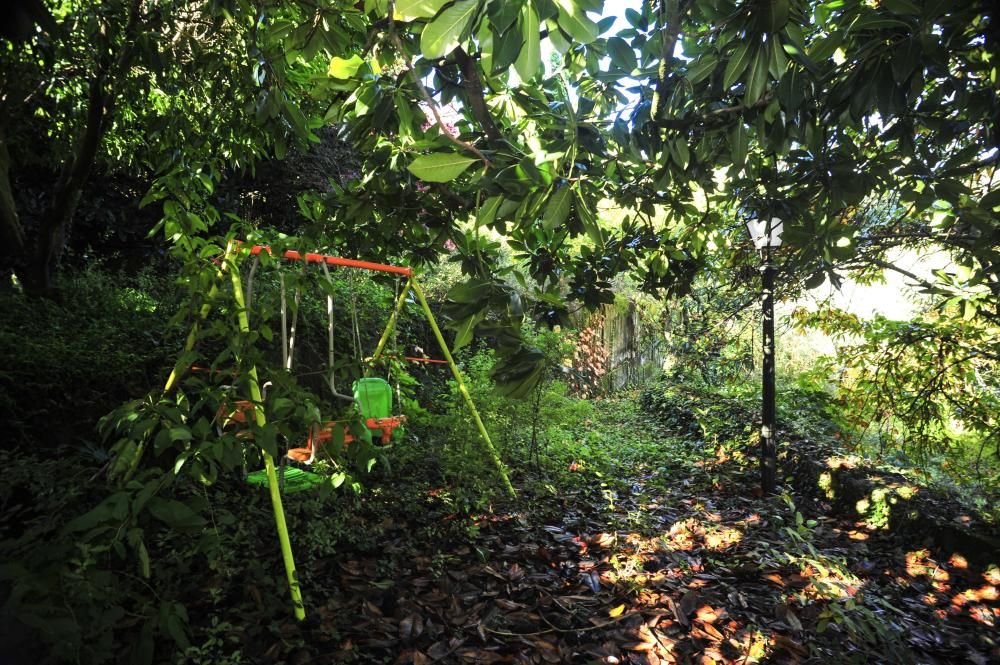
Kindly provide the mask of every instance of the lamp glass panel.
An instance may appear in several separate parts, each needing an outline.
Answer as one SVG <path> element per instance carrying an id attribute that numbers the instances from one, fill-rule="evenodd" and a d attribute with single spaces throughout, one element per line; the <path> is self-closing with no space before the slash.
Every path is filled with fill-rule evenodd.
<path id="1" fill-rule="evenodd" d="M 779 247 L 782 242 L 781 235 L 783 228 L 783 220 L 774 216 L 768 224 L 769 237 L 767 245 L 771 247 Z"/>

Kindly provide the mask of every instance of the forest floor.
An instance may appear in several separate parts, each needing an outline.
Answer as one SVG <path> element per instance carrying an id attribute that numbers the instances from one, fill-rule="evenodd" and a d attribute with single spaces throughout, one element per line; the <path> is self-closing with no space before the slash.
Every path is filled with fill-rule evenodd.
<path id="1" fill-rule="evenodd" d="M 999 571 L 974 567 L 958 554 L 945 558 L 864 523 L 831 515 L 801 515 L 794 496 L 760 499 L 752 460 L 739 452 L 684 444 L 676 438 L 657 438 L 632 400 L 600 402 L 587 441 L 605 441 L 607 467 L 573 461 L 558 473 L 519 474 L 520 499 L 509 507 L 499 504 L 479 515 L 457 515 L 437 487 L 410 482 L 367 492 L 352 515 L 335 528 L 357 535 L 325 548 L 320 541 L 325 517 L 291 505 L 290 520 L 310 619 L 302 625 L 274 613 L 268 630 L 248 617 L 267 615 L 261 588 L 244 580 L 225 594 L 217 593 L 215 604 L 192 609 L 192 624 L 210 620 L 219 647 L 239 645 L 232 662 L 287 663 L 381 662 L 386 663 L 799 663 L 818 662 L 975 663 L 1000 662 Z M 257 561 L 278 561 L 276 548 L 262 541 Z M 277 581 L 262 592 L 283 594 Z"/>

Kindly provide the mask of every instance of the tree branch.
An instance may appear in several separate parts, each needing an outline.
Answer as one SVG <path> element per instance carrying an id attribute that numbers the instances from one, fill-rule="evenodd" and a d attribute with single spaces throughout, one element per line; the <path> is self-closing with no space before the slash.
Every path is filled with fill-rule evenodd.
<path id="1" fill-rule="evenodd" d="M 437 104 L 431 96 L 413 68 L 402 41 L 395 28 L 395 22 L 392 17 L 394 9 L 392 2 L 388 8 L 389 24 L 389 39 L 397 50 L 410 77 L 424 101 L 428 106 L 437 124 L 446 138 L 455 145 L 476 155 L 484 164 L 487 169 L 492 166 L 491 161 L 475 146 L 452 135 L 447 129 L 441 117 Z"/>
<path id="2" fill-rule="evenodd" d="M 491 142 L 501 142 L 503 138 L 490 113 L 484 98 L 484 88 L 475 59 L 470 56 L 460 45 L 454 52 L 462 75 L 462 85 L 466 93 L 470 110 Z"/>
<path id="3" fill-rule="evenodd" d="M 917 285 L 929 290 L 933 290 L 937 288 L 931 283 L 923 279 L 911 272 L 897 266 L 889 262 L 873 257 L 869 257 L 865 260 L 873 265 L 896 272 L 909 278 Z"/>
<path id="4" fill-rule="evenodd" d="M 656 126 L 667 129 L 688 129 L 697 125 L 714 126 L 728 121 L 729 117 L 741 116 L 748 111 L 765 109 L 774 99 L 773 91 L 769 91 L 749 107 L 738 105 L 714 109 L 705 113 L 684 118 L 667 118 L 653 119 Z"/>
<path id="5" fill-rule="evenodd" d="M 660 0 L 658 11 L 658 20 L 661 45 L 660 52 L 661 60 L 658 69 L 656 87 L 653 96 L 651 114 L 653 119 L 657 119 L 662 113 L 664 109 L 663 101 L 666 94 L 667 77 L 669 65 L 672 61 L 675 48 L 680 35 L 681 19 L 690 7 L 690 0 L 681 5 L 681 0 Z"/>

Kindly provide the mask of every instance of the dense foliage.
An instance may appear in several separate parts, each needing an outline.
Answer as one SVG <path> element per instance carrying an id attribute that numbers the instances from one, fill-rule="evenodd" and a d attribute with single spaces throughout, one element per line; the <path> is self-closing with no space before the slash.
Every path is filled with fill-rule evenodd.
<path id="1" fill-rule="evenodd" d="M 880 538 L 913 495 L 909 479 L 945 480 L 962 500 L 936 512 L 981 527 L 994 520 L 1000 446 L 1000 245 L 998 49 L 1000 24 L 986 0 L 642 0 L 613 16 L 600 0 L 111 0 L 18 0 L 0 42 L 0 416 L 6 425 L 0 582 L 3 633 L 23 654 L 39 643 L 52 662 L 227 662 L 308 659 L 319 645 L 347 661 L 406 648 L 400 661 L 523 655 L 506 637 L 555 659 L 615 656 L 588 633 L 630 644 L 692 656 L 708 641 L 745 662 L 808 652 L 789 633 L 833 631 L 807 648 L 820 660 L 848 642 L 859 657 L 947 659 L 966 645 L 954 625 L 946 641 L 922 638 L 936 617 L 983 633 L 996 622 L 996 568 L 976 572 L 988 583 L 949 598 L 927 553 L 909 552 L 904 566 Z M 785 221 L 778 294 L 789 301 L 825 284 L 870 283 L 896 272 L 921 293 L 916 314 L 906 321 L 861 317 L 826 304 L 794 314 L 794 323 L 834 339 L 834 357 L 799 360 L 810 372 L 779 368 L 785 498 L 747 504 L 756 439 L 756 262 L 743 223 L 776 217 Z M 393 463 L 336 393 L 358 377 L 399 293 L 400 284 L 311 271 L 246 252 L 248 242 L 410 265 L 428 285 L 469 385 L 397 361 L 435 348 L 431 332 L 404 314 L 385 371 L 410 421 Z M 315 585 L 320 628 L 284 625 L 265 496 L 240 482 L 241 467 L 278 456 L 315 423 L 342 416 L 362 440 L 317 463 L 324 487 L 288 509 L 307 585 Z M 668 372 L 622 402 L 600 402 L 613 382 L 606 326 L 642 298 L 658 299 L 647 314 L 654 357 Z M 477 400 L 526 502 L 497 505 L 497 475 L 464 409 L 466 390 Z M 236 429 L 220 414 L 266 382 L 261 421 Z M 830 476 L 863 463 L 865 456 L 896 464 L 889 486 Z M 282 356 L 287 314 L 301 331 L 294 368 Z M 939 271 L 914 270 L 899 259 L 917 252 L 940 256 Z M 874 550 L 845 561 L 861 518 Z M 922 617 L 884 628 L 898 598 Z M 333 296 L 337 355 L 327 350 L 326 295 Z M 744 574 L 768 606 L 761 612 L 738 591 Z M 471 579 L 500 609 L 467 604 Z M 837 491 L 851 515 L 825 523 Z M 1000 657 L 988 636 L 975 642 L 977 658 Z M 608 533 L 581 540 L 597 524 L 576 511 L 606 518 Z M 973 570 L 949 558 L 946 575 L 971 578 Z M 817 484 L 803 450 L 829 469 Z M 697 607 L 707 566 L 716 583 Z M 445 570 L 466 555 L 476 562 L 461 571 Z M 253 619 L 234 627 L 232 606 Z M 895 588 L 903 574 L 928 580 Z M 663 611 L 647 626 L 646 606 Z"/>

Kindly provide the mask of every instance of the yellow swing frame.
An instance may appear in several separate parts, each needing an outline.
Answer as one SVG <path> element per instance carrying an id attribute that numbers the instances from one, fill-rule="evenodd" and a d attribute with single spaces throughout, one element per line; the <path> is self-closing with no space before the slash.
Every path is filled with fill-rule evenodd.
<path id="1" fill-rule="evenodd" d="M 410 292 L 415 295 L 439 345 L 489 455 L 496 466 L 508 494 L 515 499 L 516 494 L 504 464 L 489 435 L 466 385 L 464 378 L 451 353 L 424 294 L 411 268 L 366 262 L 320 254 L 286 250 L 281 255 L 282 259 L 318 263 L 406 276 L 407 281 L 396 302 L 388 323 L 368 363 L 373 364 L 379 360 L 396 325 L 400 314 Z M 289 536 L 274 459 L 267 451 L 262 451 L 276 528 L 296 619 L 304 620 L 306 615 Z M 269 247 L 260 245 L 249 246 L 230 240 L 221 260 L 215 280 L 186 339 L 183 357 L 194 349 L 201 322 L 207 319 L 225 273 L 237 257 L 273 253 Z M 254 405 L 255 424 L 261 428 L 267 424 L 258 374 L 255 364 L 247 369 L 250 397 Z M 240 271 L 230 270 L 239 327 L 242 333 L 249 334 L 250 328 Z M 172 390 L 189 368 L 180 360 L 166 381 L 164 392 Z M 134 459 L 136 466 L 143 453 L 140 449 Z"/>

